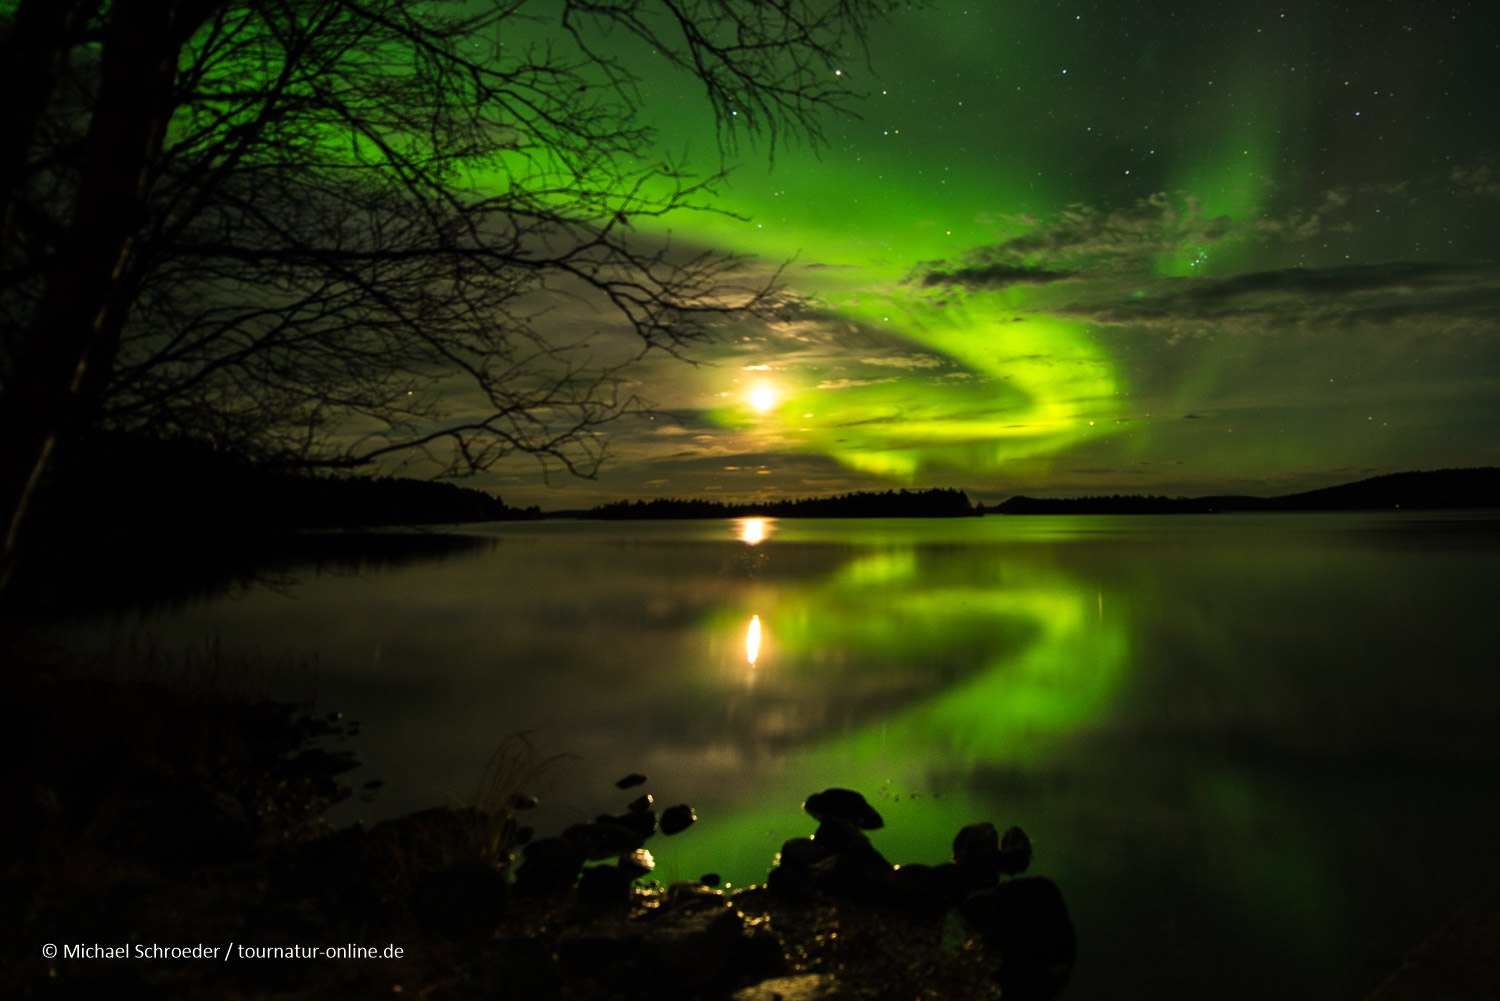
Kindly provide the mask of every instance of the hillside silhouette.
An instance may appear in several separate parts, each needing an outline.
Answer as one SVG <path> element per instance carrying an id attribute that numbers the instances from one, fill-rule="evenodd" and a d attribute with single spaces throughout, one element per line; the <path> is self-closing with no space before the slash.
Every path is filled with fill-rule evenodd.
<path id="1" fill-rule="evenodd" d="M 1209 496 L 1193 498 L 1134 495 L 1095 496 L 1076 498 L 1037 498 L 1017 495 L 991 509 L 1000 514 L 1094 514 L 1201 513 L 1272 511 L 1322 511 L 1400 509 L 1422 510 L 1500 507 L 1500 467 L 1483 467 L 1388 474 L 1320 489 L 1266 498 L 1250 496 Z"/>

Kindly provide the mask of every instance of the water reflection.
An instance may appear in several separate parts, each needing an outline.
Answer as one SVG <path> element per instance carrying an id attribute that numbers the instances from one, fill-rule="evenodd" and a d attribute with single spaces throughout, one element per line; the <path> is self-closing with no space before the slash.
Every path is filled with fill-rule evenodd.
<path id="1" fill-rule="evenodd" d="M 164 643 L 216 631 L 224 650 L 295 647 L 318 655 L 323 703 L 364 721 L 365 778 L 387 779 L 378 803 L 388 816 L 465 793 L 504 734 L 527 729 L 544 750 L 569 755 L 542 787 L 537 829 L 554 830 L 613 806 L 613 780 L 633 769 L 648 774 L 659 800 L 692 802 L 702 822 L 659 845 L 657 872 L 665 882 L 717 871 L 736 884 L 762 879 L 780 842 L 810 832 L 800 799 L 834 784 L 863 790 L 887 818 L 876 844 L 893 861 L 939 861 L 959 826 L 977 820 L 1022 824 L 1038 847 L 1037 868 L 1062 884 L 1086 948 L 1069 998 L 1362 996 L 1470 893 L 1500 894 L 1500 805 L 1483 795 L 1500 763 L 1492 719 L 1500 688 L 1492 663 L 1494 534 L 1387 531 L 1371 516 L 1162 518 L 1065 518 L 839 522 L 758 519 L 689 523 L 505 525 L 492 529 L 496 545 L 433 562 L 307 577 L 290 598 L 259 593 L 152 623 Z M 1410 850 L 1412 824 L 1423 830 L 1424 850 Z"/>
<path id="2" fill-rule="evenodd" d="M 746 632 L 746 658 L 750 666 L 755 666 L 760 652 L 762 627 L 758 613 L 752 617 Z"/>
<path id="3" fill-rule="evenodd" d="M 775 519 L 762 517 L 749 517 L 736 520 L 739 539 L 748 545 L 757 545 L 769 537 L 773 529 Z"/>

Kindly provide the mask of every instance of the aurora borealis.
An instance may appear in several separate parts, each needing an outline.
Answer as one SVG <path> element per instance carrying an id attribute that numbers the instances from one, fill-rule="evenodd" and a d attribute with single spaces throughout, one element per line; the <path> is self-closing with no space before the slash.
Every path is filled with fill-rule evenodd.
<path id="1" fill-rule="evenodd" d="M 596 482 L 537 482 L 534 466 L 518 461 L 486 479 L 509 501 L 557 507 L 639 496 L 769 497 L 907 486 L 955 486 L 984 501 L 1019 493 L 1283 493 L 1397 470 L 1500 463 L 1500 355 L 1492 333 L 1500 307 L 1494 249 L 1500 225 L 1500 131 L 1491 112 L 1498 17 L 1486 4 L 1096 4 L 1030 0 L 990 4 L 941 3 L 896 13 L 839 72 L 865 95 L 860 119 L 832 122 L 828 149 L 736 147 L 715 206 L 733 215 L 679 212 L 639 238 L 751 255 L 750 278 L 766 279 L 780 265 L 790 302 L 775 323 L 739 321 L 694 355 L 699 365 L 648 355 L 630 387 L 656 406 L 656 419 L 616 425 L 610 460 Z M 641 60 L 641 100 L 664 145 L 713 170 L 712 124 L 689 85 Z M 599 322 L 580 309 L 569 322 Z"/>

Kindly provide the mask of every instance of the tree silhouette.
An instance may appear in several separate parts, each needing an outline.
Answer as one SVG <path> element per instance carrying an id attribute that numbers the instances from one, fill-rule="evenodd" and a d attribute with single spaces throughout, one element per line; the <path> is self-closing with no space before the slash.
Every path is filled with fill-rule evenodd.
<path id="1" fill-rule="evenodd" d="M 725 151 L 740 138 L 821 140 L 819 115 L 848 108 L 851 95 L 833 69 L 863 45 L 867 25 L 893 5 L 883 0 L 491 0 L 475 4 L 394 0 L 19 0 L 0 16 L 0 80 L 11 99 L 0 111 L 5 208 L 0 246 L 0 479 L 7 522 L 3 573 L 8 576 L 28 508 L 58 449 L 94 427 L 193 439 L 273 464 L 357 466 L 395 451 L 419 449 L 450 473 L 475 472 L 516 451 L 588 476 L 603 458 L 602 426 L 643 406 L 622 381 L 622 366 L 651 348 L 679 353 L 730 313 L 773 309 L 775 282 L 747 281 L 742 261 L 640 237 L 631 223 L 690 207 L 710 208 L 718 175 L 696 176 L 656 151 L 632 62 L 646 52 L 701 88 Z M 582 298 L 613 318 L 564 332 L 546 320 L 549 310 Z M 632 353 L 606 353 L 592 335 L 609 326 L 634 332 Z"/>

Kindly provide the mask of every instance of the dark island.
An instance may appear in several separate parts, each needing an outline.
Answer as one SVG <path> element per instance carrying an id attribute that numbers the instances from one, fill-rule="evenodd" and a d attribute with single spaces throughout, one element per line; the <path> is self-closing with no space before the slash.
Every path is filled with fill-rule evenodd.
<path id="1" fill-rule="evenodd" d="M 1014 496 L 991 510 L 1001 514 L 1161 514 L 1240 512 L 1340 511 L 1406 509 L 1428 510 L 1500 507 L 1500 468 L 1487 467 L 1395 473 L 1315 490 L 1266 498 L 1250 496 L 1210 496 L 1193 498 L 1133 495 L 1094 496 L 1077 498 L 1038 498 Z"/>
<path id="2" fill-rule="evenodd" d="M 706 500 L 660 499 L 645 501 L 622 501 L 600 505 L 584 513 L 582 517 L 614 520 L 727 518 L 751 516 L 786 518 L 885 518 L 908 517 L 968 517 L 983 514 L 983 509 L 972 505 L 965 492 L 954 489 L 903 491 L 858 492 L 826 497 L 815 497 L 766 502 L 730 503 Z"/>

